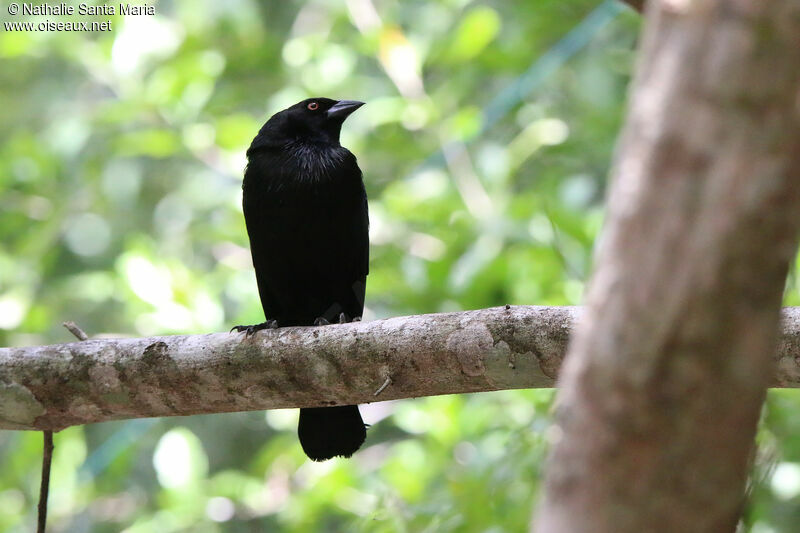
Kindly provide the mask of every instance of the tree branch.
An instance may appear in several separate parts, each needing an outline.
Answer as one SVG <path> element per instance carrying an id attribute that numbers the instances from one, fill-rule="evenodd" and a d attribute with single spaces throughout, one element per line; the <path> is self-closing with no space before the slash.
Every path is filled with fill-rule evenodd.
<path id="1" fill-rule="evenodd" d="M 566 348 L 571 326 L 582 310 L 575 307 L 502 307 L 473 311 L 403 317 L 375 321 L 311 328 L 285 328 L 260 332 L 250 338 L 234 333 L 123 339 L 95 339 L 74 343 L 36 347 L 0 348 L 0 429 L 62 429 L 68 426 L 119 419 L 372 402 L 380 389 L 380 400 L 521 388 L 552 388 Z M 800 308 L 787 308 L 785 314 L 783 341 L 776 356 L 775 384 L 786 387 L 800 387 Z"/>

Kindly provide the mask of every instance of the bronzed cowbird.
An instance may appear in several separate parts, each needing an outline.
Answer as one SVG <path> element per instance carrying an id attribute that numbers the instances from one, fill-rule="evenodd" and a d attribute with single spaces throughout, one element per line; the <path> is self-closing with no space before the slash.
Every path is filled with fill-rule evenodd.
<path id="1" fill-rule="evenodd" d="M 345 119 L 364 103 L 356 101 L 311 97 L 271 116 L 258 133 L 247 151 L 248 161 L 243 180 L 243 208 L 259 293 L 266 320 L 259 324 L 233 328 L 249 335 L 261 329 L 288 326 L 307 326 L 359 320 L 363 311 L 369 256 L 367 199 L 361 172 L 354 155 L 339 143 L 340 131 Z M 337 456 L 350 457 L 366 439 L 366 428 L 356 405 L 301 409 L 298 433 L 303 450 L 311 460 L 322 461 Z"/>

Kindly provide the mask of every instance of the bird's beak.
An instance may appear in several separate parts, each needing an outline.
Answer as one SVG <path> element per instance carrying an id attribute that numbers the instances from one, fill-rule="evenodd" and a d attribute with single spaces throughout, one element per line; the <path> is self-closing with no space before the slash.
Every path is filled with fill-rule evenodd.
<path id="1" fill-rule="evenodd" d="M 327 111 L 327 116 L 330 118 L 339 118 L 344 119 L 364 104 L 364 102 L 349 100 L 340 100 Z"/>

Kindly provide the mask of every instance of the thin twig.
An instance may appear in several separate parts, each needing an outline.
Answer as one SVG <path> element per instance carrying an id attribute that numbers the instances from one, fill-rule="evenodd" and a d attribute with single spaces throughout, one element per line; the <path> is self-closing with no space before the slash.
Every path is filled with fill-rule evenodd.
<path id="1" fill-rule="evenodd" d="M 88 336 L 75 322 L 71 321 L 63 321 L 63 326 L 68 330 L 76 337 L 81 341 L 88 340 Z"/>
<path id="2" fill-rule="evenodd" d="M 53 431 L 43 431 L 44 442 L 43 449 L 42 470 L 39 501 L 38 506 L 38 518 L 37 533 L 45 533 L 47 516 L 47 503 L 49 491 L 49 485 L 52 456 L 54 447 L 53 442 Z"/>
<path id="3" fill-rule="evenodd" d="M 43 449 L 42 469 L 39 500 L 38 507 L 38 514 L 37 533 L 45 533 L 46 529 L 47 513 L 47 506 L 49 494 L 50 474 L 54 447 L 53 440 L 53 432 L 46 429 L 43 433 L 44 440 Z M 87 340 L 89 337 L 74 321 L 65 321 L 62 325 L 81 341 Z"/>
<path id="4" fill-rule="evenodd" d="M 378 388 L 374 394 L 376 397 L 381 393 L 392 383 L 392 379 L 391 376 L 388 376 L 383 384 Z"/>

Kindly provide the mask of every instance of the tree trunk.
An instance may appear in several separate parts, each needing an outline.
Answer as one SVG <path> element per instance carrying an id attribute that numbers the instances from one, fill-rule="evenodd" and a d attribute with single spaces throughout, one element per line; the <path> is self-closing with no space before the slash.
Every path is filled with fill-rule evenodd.
<path id="1" fill-rule="evenodd" d="M 784 279 L 795 252 L 800 210 L 800 122 L 798 100 L 800 84 L 800 3 L 796 0 L 661 0 L 648 3 L 646 27 L 627 121 L 614 170 L 607 219 L 588 296 L 588 304 L 564 367 L 543 500 L 534 524 L 540 533 L 733 531 L 738 519 L 759 412 L 770 375 L 769 355 L 774 349 Z"/>

